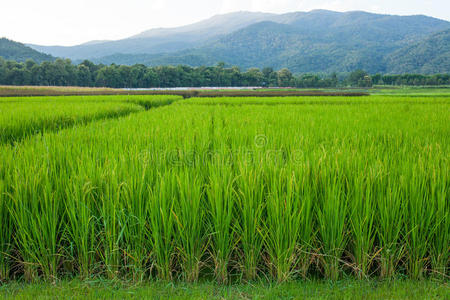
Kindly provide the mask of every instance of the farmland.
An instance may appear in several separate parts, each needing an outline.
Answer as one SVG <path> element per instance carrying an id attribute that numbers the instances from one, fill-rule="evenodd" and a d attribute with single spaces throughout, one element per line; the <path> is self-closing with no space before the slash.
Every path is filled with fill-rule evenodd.
<path id="1" fill-rule="evenodd" d="M 417 97 L 384 95 L 353 97 L 245 97 L 183 98 L 179 96 L 117 95 L 113 96 L 20 97 L 0 98 L 0 216 L 2 223 L 0 234 L 0 281 L 55 282 L 64 278 L 101 278 L 139 282 L 154 280 L 181 282 L 213 281 L 220 285 L 265 280 L 282 284 L 303 279 L 336 280 L 347 278 L 358 280 L 399 278 L 447 281 L 449 275 L 450 97 L 443 95 Z"/>

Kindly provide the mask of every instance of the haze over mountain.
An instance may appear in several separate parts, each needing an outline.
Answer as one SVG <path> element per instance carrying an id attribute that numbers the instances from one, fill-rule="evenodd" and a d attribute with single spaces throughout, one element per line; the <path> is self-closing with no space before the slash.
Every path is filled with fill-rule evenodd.
<path id="1" fill-rule="evenodd" d="M 346 72 L 361 68 L 373 73 L 418 72 L 428 73 L 449 72 L 447 60 L 450 54 L 448 38 L 450 26 L 450 22 L 422 15 L 408 16 L 382 15 L 357 11 L 344 13 L 322 10 L 283 14 L 242 12 L 219 15 L 197 23 L 181 27 L 164 29 L 152 29 L 126 39 L 115 41 L 96 41 L 71 47 L 29 45 L 34 49 L 54 56 L 70 58 L 74 60 L 90 59 L 98 63 L 134 64 L 139 63 L 150 65 L 186 64 L 191 66 L 212 65 L 222 61 L 245 69 L 253 67 L 264 67 L 268 66 L 278 69 L 286 67 L 295 73 L 314 72 Z"/>

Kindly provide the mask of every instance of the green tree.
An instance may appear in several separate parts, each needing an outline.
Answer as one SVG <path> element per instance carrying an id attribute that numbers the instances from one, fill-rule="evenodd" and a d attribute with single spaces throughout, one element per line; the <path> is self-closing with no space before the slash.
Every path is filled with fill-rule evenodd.
<path id="1" fill-rule="evenodd" d="M 264 76 L 262 72 L 257 68 L 252 68 L 243 74 L 243 78 L 244 80 L 243 84 L 247 86 L 260 86 L 263 84 L 264 80 Z"/>
<path id="2" fill-rule="evenodd" d="M 81 64 L 77 66 L 76 74 L 77 80 L 77 85 L 87 87 L 92 86 L 92 78 L 91 73 L 88 67 L 82 64 Z"/>
<path id="3" fill-rule="evenodd" d="M 293 85 L 294 78 L 291 72 L 286 68 L 285 68 L 278 71 L 278 85 L 281 87 L 288 87 L 292 85 Z"/>
<path id="4" fill-rule="evenodd" d="M 348 76 L 347 81 L 349 85 L 357 87 L 371 87 L 372 85 L 372 81 L 368 73 L 363 70 L 355 70 Z"/>

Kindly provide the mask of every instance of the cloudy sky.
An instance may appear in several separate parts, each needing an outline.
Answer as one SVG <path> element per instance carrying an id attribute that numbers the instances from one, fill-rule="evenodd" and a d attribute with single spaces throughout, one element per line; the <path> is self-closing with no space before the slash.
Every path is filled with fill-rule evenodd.
<path id="1" fill-rule="evenodd" d="M 450 21 L 450 1 L 446 0 L 125 0 L 1 0 L 0 37 L 4 37 L 25 43 L 32 43 L 44 45 L 72 45 L 99 39 L 118 39 L 127 37 L 152 28 L 163 27 L 172 27 L 189 24 L 216 15 L 236 11 L 258 11 L 280 13 L 296 11 L 309 11 L 315 9 L 326 9 L 339 11 L 362 10 L 371 12 L 395 14 L 402 15 L 423 14 L 443 19 Z"/>

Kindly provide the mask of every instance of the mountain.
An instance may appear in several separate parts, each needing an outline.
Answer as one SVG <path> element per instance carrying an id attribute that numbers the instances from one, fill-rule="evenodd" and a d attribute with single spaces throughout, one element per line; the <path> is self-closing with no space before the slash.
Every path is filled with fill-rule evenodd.
<path id="1" fill-rule="evenodd" d="M 387 58 L 388 64 L 392 66 L 391 73 L 421 73 L 425 74 L 438 73 L 446 73 L 450 72 L 450 29 L 433 35 L 417 43 L 408 46 L 396 51 Z"/>
<path id="2" fill-rule="evenodd" d="M 201 40 L 206 40 L 215 36 L 228 34 L 252 24 L 263 21 L 276 18 L 277 14 L 250 12 L 242 12 L 230 13 L 221 15 L 217 15 L 206 20 L 189 25 L 176 28 L 166 28 L 152 29 L 131 37 L 132 38 L 146 38 L 166 36 L 177 34 L 189 33 L 196 36 L 196 39 Z"/>
<path id="3" fill-rule="evenodd" d="M 302 14 L 290 21 L 283 24 L 272 22 L 261 22 L 239 30 L 201 48 L 158 57 L 148 61 L 147 64 L 174 64 L 192 61 L 192 57 L 197 57 L 202 63 L 207 57 L 210 64 L 215 62 L 222 61 L 245 68 L 270 66 L 276 69 L 287 68 L 296 73 L 319 72 L 346 72 L 358 69 L 365 69 L 372 73 L 381 72 L 391 72 L 392 65 L 388 64 L 385 58 L 388 54 L 421 40 L 438 31 L 450 28 L 450 23 L 422 16 L 404 17 L 380 15 L 358 12 L 340 13 L 325 11 L 314 11 L 307 14 Z"/>
<path id="4" fill-rule="evenodd" d="M 238 12 L 236 13 L 218 15 L 203 21 L 189 25 L 175 28 L 168 28 L 152 29 L 122 40 L 114 41 L 95 41 L 75 46 L 43 46 L 30 44 L 29 46 L 36 50 L 56 56 L 68 58 L 75 60 L 92 59 L 119 53 L 126 54 L 151 54 L 173 52 L 198 46 L 208 41 L 215 40 L 220 36 L 228 34 L 245 27 L 251 24 L 278 16 L 273 14 L 246 12 Z"/>
<path id="5" fill-rule="evenodd" d="M 276 69 L 287 68 L 296 73 L 319 72 L 346 72 L 361 68 L 373 73 L 380 72 L 385 73 L 409 70 L 408 72 L 436 72 L 446 68 L 444 64 L 437 65 L 441 60 L 446 58 L 446 39 L 441 40 L 442 47 L 435 49 L 434 59 L 427 60 L 426 64 L 411 64 L 409 69 L 402 65 L 408 63 L 406 59 L 414 60 L 415 55 L 422 55 L 418 48 L 424 48 L 423 44 L 431 44 L 440 36 L 439 32 L 446 32 L 450 27 L 450 22 L 421 15 L 411 16 L 403 16 L 376 14 L 358 11 L 342 13 L 324 10 L 315 10 L 310 12 L 297 12 L 285 14 L 276 14 L 241 12 L 215 16 L 207 20 L 186 26 L 168 29 L 153 29 L 123 40 L 91 43 L 72 47 L 49 47 L 32 45 L 33 48 L 53 55 L 75 59 L 90 59 L 98 63 L 107 63 L 128 64 L 143 63 L 147 65 L 171 65 L 185 64 L 193 66 L 212 65 L 222 61 L 245 69 L 253 67 L 272 67 Z"/>
<path id="6" fill-rule="evenodd" d="M 23 44 L 9 40 L 5 38 L 0 38 L 0 56 L 7 60 L 13 60 L 17 61 L 22 62 L 26 61 L 27 59 L 31 59 L 39 63 L 46 61 L 53 61 L 55 58 L 50 55 L 44 54 L 37 51 Z"/>

